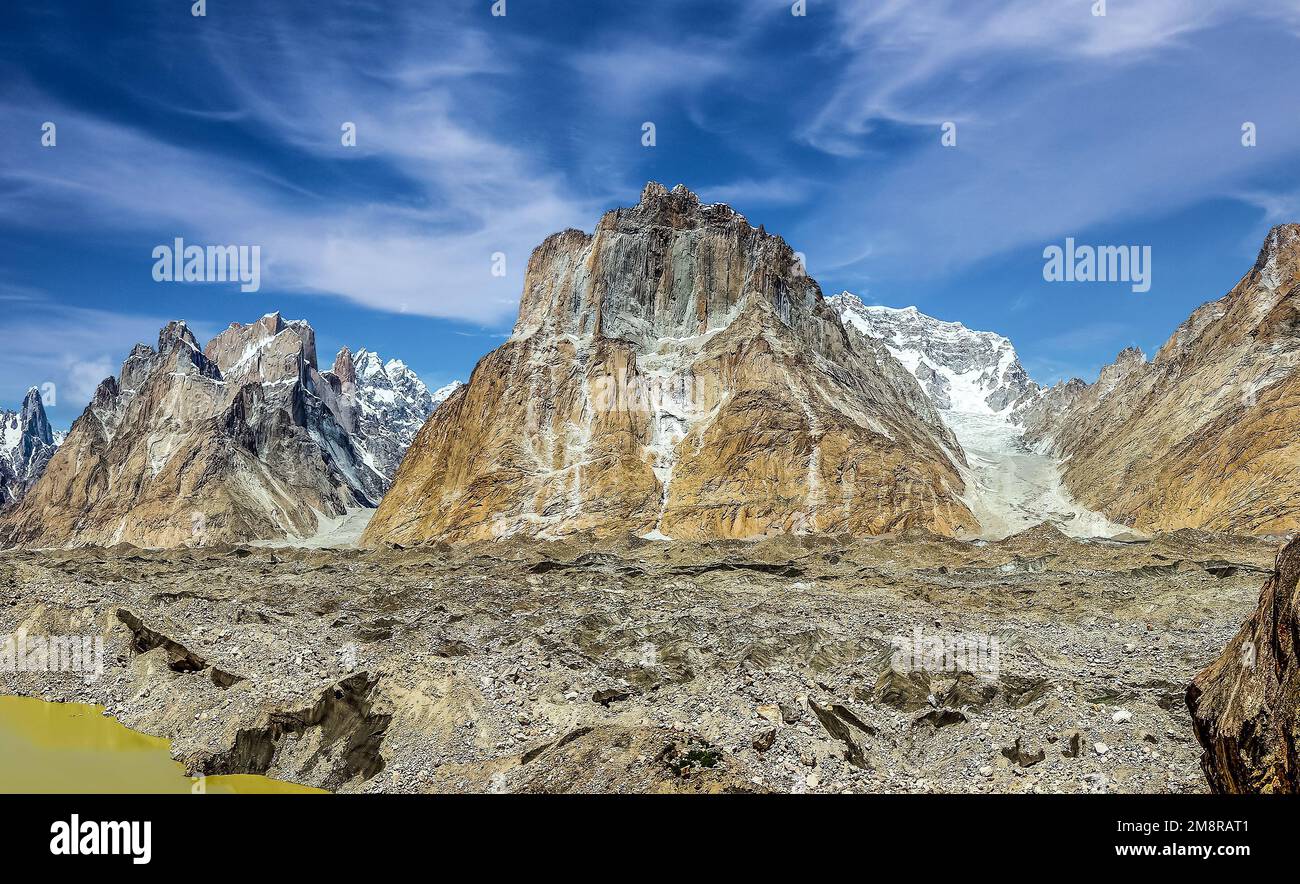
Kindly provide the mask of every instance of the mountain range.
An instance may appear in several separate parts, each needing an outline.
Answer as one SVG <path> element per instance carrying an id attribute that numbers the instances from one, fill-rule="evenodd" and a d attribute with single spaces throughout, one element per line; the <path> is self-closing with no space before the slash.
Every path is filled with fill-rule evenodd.
<path id="1" fill-rule="evenodd" d="M 851 324 L 864 334 L 882 341 L 893 355 L 916 377 L 937 409 L 971 413 L 1008 414 L 1034 400 L 1040 394 L 1040 388 L 1025 371 L 1010 340 L 996 333 L 972 330 L 958 322 L 947 322 L 922 314 L 915 306 L 901 309 L 866 304 L 853 293 L 843 292 L 827 300 L 846 324 Z"/>
<path id="2" fill-rule="evenodd" d="M 1199 307 L 1149 360 L 1137 349 L 1124 350 L 1092 386 L 1076 381 L 1050 389 L 1025 415 L 1026 437 L 1063 460 L 1065 484 L 1081 501 L 1120 522 L 1148 532 L 1190 528 L 1280 536 L 1300 530 L 1300 225 L 1288 224 L 1271 229 L 1252 268 L 1225 297 Z"/>
<path id="3" fill-rule="evenodd" d="M 429 415 L 463 384 L 456 381 L 432 393 L 418 376 L 401 361 L 393 359 L 385 363 L 377 353 L 363 348 L 354 353 L 344 347 L 336 356 L 332 369 L 324 374 L 337 398 L 339 417 L 356 444 L 366 464 L 385 479 L 385 487 L 396 471 L 407 448 Z"/>
<path id="4" fill-rule="evenodd" d="M 34 393 L 6 421 L 0 464 L 0 540 L 29 544 L 132 543 L 149 546 L 307 537 L 349 513 L 378 507 L 362 539 L 369 544 L 584 535 L 668 540 L 756 539 L 774 534 L 879 534 L 917 528 L 960 537 L 1001 538 L 1046 521 L 1077 537 L 1191 529 L 1285 535 L 1300 527 L 1300 226 L 1271 230 L 1253 268 L 1224 298 L 1197 309 L 1152 359 L 1127 349 L 1092 384 L 1076 379 L 1045 389 L 1029 378 L 1008 338 L 906 309 L 871 306 L 847 291 L 827 299 L 785 242 L 724 204 L 703 204 L 692 191 L 650 183 L 636 205 L 607 212 L 591 234 L 570 229 L 546 238 L 530 258 L 512 337 L 481 359 L 468 382 L 432 392 L 400 361 L 346 348 L 321 372 L 311 325 L 271 314 L 249 325 L 235 323 L 202 348 L 182 321 L 164 327 L 155 348 L 138 344 L 58 445 Z"/>
<path id="5" fill-rule="evenodd" d="M 171 322 L 160 332 L 156 347 L 136 345 L 116 376 L 104 380 L 31 489 L 0 516 L 0 536 L 9 542 L 46 546 L 129 543 L 141 546 L 168 546 L 306 537 L 353 510 L 374 506 L 387 489 L 392 469 L 409 437 L 437 403 L 425 385 L 398 361 L 378 366 L 378 356 L 361 350 L 363 371 L 356 376 L 349 351 L 340 352 L 333 371 L 318 371 L 314 329 L 309 324 L 272 313 L 251 324 L 234 323 L 202 348 L 184 322 Z"/>

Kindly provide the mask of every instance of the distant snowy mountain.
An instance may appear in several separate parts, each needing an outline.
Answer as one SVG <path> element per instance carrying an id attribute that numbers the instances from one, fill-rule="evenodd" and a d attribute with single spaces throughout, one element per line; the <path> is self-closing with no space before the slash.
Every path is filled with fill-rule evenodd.
<path id="1" fill-rule="evenodd" d="M 913 373 L 938 409 L 978 414 L 1006 414 L 1037 397 L 1041 389 L 1024 370 L 1010 340 L 995 333 L 970 330 L 958 322 L 946 322 L 921 313 L 914 306 L 901 309 L 867 305 L 853 293 L 844 292 L 827 300 L 840 315 L 842 321 L 850 323 L 865 334 L 878 339 Z"/>
<path id="2" fill-rule="evenodd" d="M 18 412 L 0 411 L 0 508 L 20 498 L 40 477 L 62 438 L 63 433 L 55 434 L 48 421 L 39 392 L 36 388 L 30 388 L 26 396 L 22 408 Z"/>
<path id="3" fill-rule="evenodd" d="M 1044 390 L 1027 375 L 1010 340 L 998 334 L 971 330 L 960 323 L 938 320 L 910 307 L 901 309 L 866 305 L 854 294 L 846 292 L 828 299 L 843 321 L 879 341 L 916 377 L 960 443 L 966 457 L 964 502 L 980 522 L 981 536 L 999 539 L 1046 521 L 1075 536 L 1110 536 L 1126 530 L 1076 502 L 1063 486 L 1060 460 L 1026 443 L 1023 419 L 1035 403 L 1043 402 Z"/>
<path id="4" fill-rule="evenodd" d="M 385 363 L 377 353 L 363 348 L 353 354 L 346 346 L 337 354 L 332 371 L 323 373 L 332 386 L 337 383 L 345 424 L 366 463 L 387 481 L 391 481 L 409 445 L 432 412 L 463 384 L 455 382 L 432 393 L 418 376 L 400 360 L 392 359 Z"/>
<path id="5" fill-rule="evenodd" d="M 444 386 L 433 392 L 432 394 L 435 405 L 440 405 L 459 389 L 466 385 L 460 381 L 453 381 L 452 383 Z"/>

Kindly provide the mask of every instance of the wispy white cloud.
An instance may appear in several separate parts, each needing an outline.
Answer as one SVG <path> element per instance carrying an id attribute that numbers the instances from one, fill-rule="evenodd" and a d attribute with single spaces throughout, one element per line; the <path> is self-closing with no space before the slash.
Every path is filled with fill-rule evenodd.
<path id="1" fill-rule="evenodd" d="M 825 101 L 809 117 L 800 137 L 826 154 L 848 158 L 867 153 L 882 126 L 913 128 L 924 140 L 919 148 L 880 166 L 877 174 L 850 176 L 830 193 L 803 236 L 821 231 L 822 265 L 842 269 L 859 267 L 868 256 L 940 276 L 1018 246 L 1040 244 L 1099 224 L 1158 218 L 1201 200 L 1233 195 L 1262 179 L 1282 180 L 1281 171 L 1300 151 L 1300 115 L 1288 112 L 1287 84 L 1300 74 L 1293 35 L 1278 27 L 1295 24 L 1295 6 L 1282 0 L 1203 2 L 1196 0 L 1152 0 L 1143 4 L 1109 3 L 1107 17 L 1092 17 L 1090 2 L 1019 0 L 993 5 L 953 1 L 851 0 L 837 7 L 842 28 L 835 48 L 850 58 Z M 1238 143 L 1243 120 L 1260 121 L 1269 138 L 1251 153 Z M 1242 53 L 1274 59 L 1282 68 L 1261 79 L 1258 66 L 1227 63 Z M 958 124 L 958 147 L 940 147 L 940 125 L 949 120 Z M 1270 202 L 1276 215 L 1285 204 Z"/>
<path id="2" fill-rule="evenodd" d="M 361 43 L 337 42 L 339 22 L 315 30 L 268 7 L 255 31 L 208 26 L 210 62 L 223 74 L 231 109 L 205 112 L 239 119 L 243 128 L 287 151 L 325 162 L 369 162 L 387 167 L 388 191 L 375 193 L 359 183 L 349 195 L 346 170 L 330 189 L 290 179 L 255 161 L 197 149 L 66 106 L 24 83 L 0 91 L 0 116 L 58 120 L 59 150 L 35 158 L 16 132 L 0 136 L 8 161 L 0 159 L 0 191 L 7 193 L 0 219 L 29 228 L 150 231 L 161 243 L 181 234 L 192 241 L 262 245 L 263 288 L 334 294 L 379 309 L 487 323 L 500 322 L 514 310 L 530 250 L 552 230 L 592 223 L 596 207 L 568 194 L 561 175 L 535 162 L 507 132 L 491 132 L 475 118 L 484 89 L 475 78 L 506 69 L 501 48 L 455 16 L 419 16 L 385 5 L 383 39 Z M 357 124 L 357 148 L 351 153 L 339 143 L 344 121 Z M 505 276 L 493 274 L 495 253 L 505 254 Z"/>
<path id="3" fill-rule="evenodd" d="M 660 96 L 706 88 L 713 79 L 739 73 L 730 63 L 726 49 L 708 41 L 672 44 L 652 40 L 631 38 L 619 46 L 601 48 L 576 54 L 570 62 L 577 71 L 600 88 L 591 91 L 593 98 L 616 108 L 624 108 L 630 103 L 649 108 Z"/>
<path id="4" fill-rule="evenodd" d="M 0 118 L 60 121 L 59 150 L 33 155 L 29 127 L 0 127 L 0 223 L 89 236 L 141 230 L 165 243 L 172 238 L 263 245 L 263 288 L 334 294 L 376 309 L 452 318 L 496 328 L 514 312 L 529 251 L 548 233 L 570 226 L 590 228 L 607 201 L 627 202 L 638 190 L 646 152 L 620 153 L 609 145 L 636 141 L 624 118 L 678 108 L 735 168 L 664 150 L 654 158 L 709 177 L 684 183 L 752 215 L 782 209 L 791 222 L 779 231 L 808 257 L 813 274 L 880 278 L 889 263 L 917 274 L 948 275 L 994 254 L 1139 216 L 1153 217 L 1220 193 L 1258 206 L 1272 221 L 1296 212 L 1296 195 L 1261 186 L 1300 151 L 1300 122 L 1286 89 L 1300 77 L 1293 43 L 1300 16 L 1292 0 L 1152 0 L 1110 3 L 1106 18 L 1092 17 L 1088 0 L 1010 0 L 992 5 L 953 0 L 845 0 L 835 5 L 813 2 L 807 20 L 792 18 L 785 0 L 723 3 L 725 27 L 694 29 L 699 4 L 668 0 L 604 17 L 571 46 L 495 25 L 479 3 L 448 7 L 432 15 L 373 0 L 322 8 L 309 24 L 268 4 L 235 26 L 215 15 L 202 24 L 198 60 L 215 82 L 187 104 L 174 93 L 129 86 L 135 99 L 164 117 L 223 124 L 259 149 L 227 151 L 60 103 L 31 81 L 0 83 Z M 579 117 L 547 119 L 545 136 L 528 130 L 543 114 L 518 120 L 510 88 L 538 74 L 538 64 L 569 72 Z M 823 80 L 781 92 L 787 52 L 806 62 L 815 23 L 834 16 L 838 26 L 818 57 L 829 72 Z M 1246 118 L 1261 122 L 1261 145 L 1253 154 L 1236 145 L 1237 126 Z M 929 133 L 927 143 L 880 146 L 885 130 Z M 959 122 L 958 148 L 939 148 L 938 123 Z M 358 124 L 358 145 L 351 151 L 338 144 L 343 120 Z M 505 277 L 490 273 L 495 252 L 506 254 Z M 1268 69 L 1229 61 L 1243 56 L 1268 59 Z M 169 41 L 142 35 L 161 53 Z"/>
<path id="5" fill-rule="evenodd" d="M 765 179 L 745 178 L 718 185 L 708 185 L 697 188 L 699 197 L 706 202 L 721 202 L 744 208 L 749 206 L 798 205 L 804 203 L 810 199 L 815 190 L 813 183 L 803 178 L 786 175 L 777 175 Z"/>
<path id="6" fill-rule="evenodd" d="M 1062 63 L 1108 59 L 1129 62 L 1232 14 L 1233 2 L 1212 4 L 1190 0 L 1153 0 L 1140 4 L 1113 4 L 1105 17 L 1091 15 L 1092 3 L 1054 0 L 1011 0 L 993 5 L 951 0 L 847 0 L 836 7 L 842 41 L 854 56 L 828 100 L 804 131 L 807 139 L 831 152 L 853 154 L 862 152 L 849 136 L 861 134 L 876 120 L 933 124 L 954 118 L 970 99 L 999 85 L 991 73 L 1045 62 Z"/>

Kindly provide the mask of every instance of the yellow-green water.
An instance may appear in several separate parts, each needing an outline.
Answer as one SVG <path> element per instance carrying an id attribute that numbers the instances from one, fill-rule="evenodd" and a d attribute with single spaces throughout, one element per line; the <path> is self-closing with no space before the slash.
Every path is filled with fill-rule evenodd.
<path id="1" fill-rule="evenodd" d="M 198 780 L 186 776 L 183 766 L 171 759 L 168 740 L 140 733 L 103 714 L 103 707 L 76 703 L 53 703 L 30 698 L 0 696 L 0 793 L 192 793 L 198 791 L 213 794 L 319 793 L 323 790 L 254 775 L 210 776 Z"/>

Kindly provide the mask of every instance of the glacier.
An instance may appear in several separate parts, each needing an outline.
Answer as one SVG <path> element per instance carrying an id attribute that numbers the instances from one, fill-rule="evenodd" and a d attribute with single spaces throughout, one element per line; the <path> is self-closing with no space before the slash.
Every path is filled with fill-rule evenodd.
<path id="1" fill-rule="evenodd" d="M 998 540 L 1045 522 L 1079 538 L 1108 537 L 1131 533 L 1131 529 L 1077 503 L 1063 485 L 1061 460 L 1026 443 L 1019 415 L 1042 394 L 1042 388 L 1026 374 L 1009 339 L 995 333 L 971 330 L 960 323 L 940 320 L 920 312 L 916 307 L 896 308 L 866 304 L 854 293 L 844 292 L 826 300 L 839 313 L 841 321 L 878 340 L 915 376 L 964 450 L 967 464 L 960 468 L 967 487 L 962 499 L 980 522 L 979 539 Z"/>

